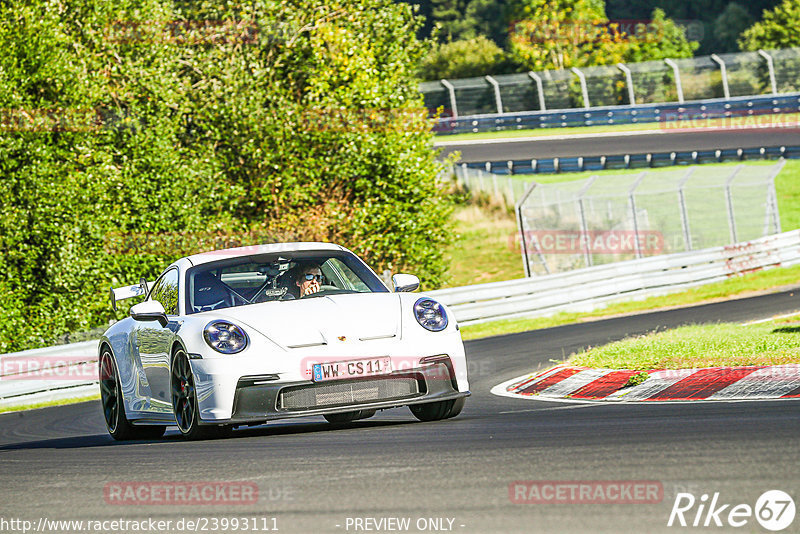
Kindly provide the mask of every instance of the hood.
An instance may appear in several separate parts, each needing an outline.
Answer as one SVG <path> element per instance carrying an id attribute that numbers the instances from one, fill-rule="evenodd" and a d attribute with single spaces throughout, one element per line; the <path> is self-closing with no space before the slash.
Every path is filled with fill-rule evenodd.
<path id="1" fill-rule="evenodd" d="M 288 350 L 325 345 L 342 336 L 351 341 L 399 338 L 401 334 L 401 303 L 398 293 L 370 293 L 366 294 L 347 294 L 317 297 L 286 301 L 261 303 L 220 310 L 220 314 L 245 327 L 255 330 Z"/>

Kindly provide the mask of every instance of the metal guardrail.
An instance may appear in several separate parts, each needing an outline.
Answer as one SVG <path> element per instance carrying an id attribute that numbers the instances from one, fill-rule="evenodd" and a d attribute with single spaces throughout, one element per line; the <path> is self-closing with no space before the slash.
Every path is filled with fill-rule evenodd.
<path id="1" fill-rule="evenodd" d="M 702 150 L 698 151 L 680 151 L 606 155 L 585 157 L 542 158 L 462 163 L 458 165 L 471 169 L 480 169 L 498 175 L 546 174 L 623 169 L 637 169 L 666 167 L 673 166 L 756 160 L 784 159 L 800 159 L 800 146 L 775 146 L 771 147 L 758 147 Z"/>
<path id="2" fill-rule="evenodd" d="M 30 350 L 0 355 L 0 408 L 12 407 L 17 405 L 88 396 L 98 392 L 97 352 L 98 342 L 94 341 L 83 342 Z"/>
<path id="3" fill-rule="evenodd" d="M 798 112 L 800 108 L 800 92 L 780 95 L 756 96 L 711 99 L 688 102 L 595 107 L 586 109 L 569 109 L 492 114 L 486 114 L 440 119 L 434 128 L 435 132 L 442 135 L 450 134 L 529 129 L 648 123 L 667 123 L 675 121 L 694 121 Z"/>
<path id="4" fill-rule="evenodd" d="M 561 311 L 588 311 L 614 301 L 642 298 L 723 280 L 741 273 L 778 266 L 788 266 L 800 263 L 800 229 L 747 242 L 686 253 L 652 257 L 587 268 L 565 273 L 501 282 L 437 290 L 428 293 L 450 307 L 460 324 L 472 324 L 504 318 L 544 316 Z M 97 341 L 85 342 L 0 355 L 0 407 L 9 407 L 62 398 L 75 398 L 98 393 L 97 379 L 69 380 L 70 367 L 97 363 Z M 8 360 L 53 358 L 52 371 L 61 375 L 60 379 L 29 379 L 9 371 Z M 57 365 L 59 358 L 66 360 L 65 365 Z"/>
<path id="5" fill-rule="evenodd" d="M 590 311 L 615 301 L 639 299 L 724 280 L 739 274 L 772 267 L 800 264 L 800 229 L 747 242 L 690 252 L 644 258 L 586 268 L 569 272 L 508 281 L 445 289 L 430 292 L 431 296 L 448 305 L 460 324 L 473 324 L 500 319 L 545 316 L 564 311 Z"/>

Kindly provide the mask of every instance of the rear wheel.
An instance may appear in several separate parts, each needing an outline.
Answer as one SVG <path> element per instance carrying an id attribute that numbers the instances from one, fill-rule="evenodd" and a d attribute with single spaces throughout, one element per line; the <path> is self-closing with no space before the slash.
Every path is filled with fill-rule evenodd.
<path id="1" fill-rule="evenodd" d="M 376 410 L 355 410 L 357 411 L 333 414 L 325 414 L 323 417 L 330 423 L 338 424 L 351 422 L 356 420 L 365 419 L 373 416 L 376 412 Z"/>
<path id="2" fill-rule="evenodd" d="M 466 399 L 462 397 L 458 399 L 421 404 L 411 405 L 409 407 L 413 415 L 418 419 L 422 421 L 435 421 L 455 417 L 462 411 Z"/>
<path id="3" fill-rule="evenodd" d="M 117 441 L 140 439 L 156 439 L 164 435 L 165 426 L 134 426 L 128 421 L 125 412 L 118 371 L 114 358 L 109 349 L 106 348 L 101 355 L 99 363 L 99 376 L 103 413 L 109 434 Z"/>
<path id="4" fill-rule="evenodd" d="M 228 436 L 233 428 L 228 425 L 199 425 L 199 412 L 195 385 L 191 368 L 186 353 L 181 349 L 174 354 L 171 376 L 171 393 L 173 409 L 178 427 L 184 437 L 191 440 L 204 439 Z"/>

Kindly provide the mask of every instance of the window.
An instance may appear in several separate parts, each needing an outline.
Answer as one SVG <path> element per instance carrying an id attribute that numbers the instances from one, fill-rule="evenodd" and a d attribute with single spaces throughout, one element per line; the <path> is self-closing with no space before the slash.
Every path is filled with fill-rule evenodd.
<path id="1" fill-rule="evenodd" d="M 307 298 L 357 293 L 388 292 L 386 288 L 369 268 L 351 253 L 340 251 L 306 251 L 300 252 L 254 255 L 219 261 L 192 267 L 187 273 L 186 308 L 188 314 L 232 307 L 274 301 L 285 301 Z M 320 267 L 322 275 L 317 293 L 301 297 L 297 282 L 302 270 L 310 266 Z"/>
<path id="2" fill-rule="evenodd" d="M 165 273 L 157 280 L 150 293 L 149 300 L 159 301 L 165 309 L 167 315 L 178 315 L 178 269 L 172 268 Z"/>

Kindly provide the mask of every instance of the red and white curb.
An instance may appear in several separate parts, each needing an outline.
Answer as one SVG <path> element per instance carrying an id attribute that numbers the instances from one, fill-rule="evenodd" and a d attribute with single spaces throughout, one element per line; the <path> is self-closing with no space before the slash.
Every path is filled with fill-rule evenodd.
<path id="1" fill-rule="evenodd" d="M 522 397 L 541 400 L 584 402 L 619 402 L 640 401 L 645 402 L 704 401 L 716 401 L 800 398 L 800 365 L 796 364 L 773 366 L 749 366 L 670 370 L 645 371 L 649 376 L 644 382 L 636 386 L 624 387 L 630 377 L 643 371 L 600 369 L 571 366 L 557 366 L 543 372 L 525 375 L 507 381 L 492 388 L 491 392 L 496 395 L 518 398 Z"/>

